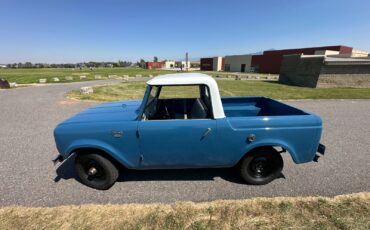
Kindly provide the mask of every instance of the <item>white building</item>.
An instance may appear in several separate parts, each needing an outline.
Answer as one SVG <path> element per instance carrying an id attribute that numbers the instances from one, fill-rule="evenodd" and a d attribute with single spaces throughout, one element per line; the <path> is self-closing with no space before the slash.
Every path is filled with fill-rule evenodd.
<path id="1" fill-rule="evenodd" d="M 338 55 L 339 53 L 339 51 L 329 50 L 316 50 L 314 54 L 315 55 Z"/>
<path id="2" fill-rule="evenodd" d="M 252 55 L 233 55 L 231 56 L 225 56 L 225 62 L 224 71 L 235 72 L 249 72 L 251 71 L 251 67 Z"/>
<path id="3" fill-rule="evenodd" d="M 163 67 L 161 68 L 166 69 L 171 69 L 175 68 L 175 61 L 164 61 Z"/>
<path id="4" fill-rule="evenodd" d="M 169 60 L 171 61 L 163 61 L 162 69 L 171 70 L 179 71 L 181 70 L 185 71 L 187 67 L 189 71 L 190 70 L 193 70 L 198 68 L 199 70 L 199 67 L 197 67 L 193 68 L 192 69 L 192 64 L 189 60 L 188 62 L 184 61 L 175 61 Z M 196 64 L 193 65 L 194 66 L 196 66 Z M 199 66 L 199 62 L 198 65 Z"/>
<path id="5" fill-rule="evenodd" d="M 184 70 L 186 70 L 186 68 L 190 68 L 190 61 L 186 62 L 187 61 L 176 61 L 175 66 L 177 68 Z"/>

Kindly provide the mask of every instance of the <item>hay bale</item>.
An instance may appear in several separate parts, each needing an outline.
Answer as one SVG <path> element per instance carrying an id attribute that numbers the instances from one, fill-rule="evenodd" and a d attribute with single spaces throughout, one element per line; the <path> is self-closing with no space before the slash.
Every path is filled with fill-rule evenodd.
<path id="1" fill-rule="evenodd" d="M 91 87 L 81 87 L 80 89 L 80 93 L 83 94 L 89 94 L 93 93 L 93 88 Z"/>
<path id="2" fill-rule="evenodd" d="M 47 83 L 47 79 L 39 79 L 39 83 L 43 84 L 46 83 Z"/>

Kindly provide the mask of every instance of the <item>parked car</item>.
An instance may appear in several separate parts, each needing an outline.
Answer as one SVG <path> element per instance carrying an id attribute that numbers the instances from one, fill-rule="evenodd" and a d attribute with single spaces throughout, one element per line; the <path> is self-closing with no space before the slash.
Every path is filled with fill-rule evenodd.
<path id="1" fill-rule="evenodd" d="M 198 73 L 183 73 L 158 76 L 148 81 L 146 91 L 142 100 L 120 101 L 102 104 L 86 110 L 68 119 L 57 126 L 54 133 L 57 148 L 60 154 L 53 162 L 63 161 L 72 154 L 76 154 L 75 169 L 82 183 L 96 189 L 108 189 L 114 184 L 119 175 L 118 165 L 126 168 L 142 170 L 155 169 L 211 168 L 228 168 L 237 166 L 241 176 L 248 184 L 259 185 L 267 184 L 281 175 L 283 164 L 281 153 L 287 151 L 296 164 L 317 161 L 317 152 L 324 154 L 325 147 L 319 144 L 322 130 L 322 122 L 319 116 L 311 114 L 272 99 L 264 97 L 220 97 L 217 83 L 212 77 Z"/>

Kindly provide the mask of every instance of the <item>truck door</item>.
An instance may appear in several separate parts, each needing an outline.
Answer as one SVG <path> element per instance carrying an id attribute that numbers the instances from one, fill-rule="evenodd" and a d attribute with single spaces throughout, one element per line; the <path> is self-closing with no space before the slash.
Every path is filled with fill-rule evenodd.
<path id="1" fill-rule="evenodd" d="M 142 156 L 141 166 L 151 168 L 166 168 L 198 167 L 207 166 L 212 163 L 212 157 L 216 135 L 216 121 L 212 119 L 196 120 L 189 119 L 185 120 L 177 120 L 149 120 L 139 122 L 139 127 L 140 149 Z"/>

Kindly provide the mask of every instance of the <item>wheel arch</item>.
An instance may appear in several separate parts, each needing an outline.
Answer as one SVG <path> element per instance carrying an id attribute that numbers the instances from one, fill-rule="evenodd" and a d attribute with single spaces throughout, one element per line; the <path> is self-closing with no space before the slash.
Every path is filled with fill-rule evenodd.
<path id="1" fill-rule="evenodd" d="M 117 166 L 122 166 L 129 169 L 129 165 L 126 160 L 121 157 L 114 151 L 110 149 L 102 147 L 101 145 L 98 146 L 76 146 L 72 148 L 68 151 L 68 155 L 67 157 L 71 156 L 73 154 L 78 154 L 95 153 L 100 155 L 108 159 Z"/>
<path id="2" fill-rule="evenodd" d="M 98 148 L 86 147 L 82 147 L 80 148 L 74 149 L 73 151 L 69 153 L 69 156 L 73 154 L 73 153 L 79 155 L 83 154 L 94 153 L 102 156 L 110 161 L 117 167 L 122 166 L 127 167 L 123 164 L 111 154 L 110 154 L 103 150 Z"/>
<path id="3" fill-rule="evenodd" d="M 282 150 L 282 152 L 288 152 L 291 157 L 291 158 L 296 164 L 296 154 L 293 148 L 287 144 L 278 142 L 270 142 L 268 143 L 264 143 L 256 144 L 252 146 L 247 146 L 249 147 L 245 148 L 241 155 L 241 156 L 237 163 L 238 164 L 249 154 L 250 154 L 258 150 L 265 148 L 272 148 L 276 149 L 277 148 L 281 148 Z"/>

